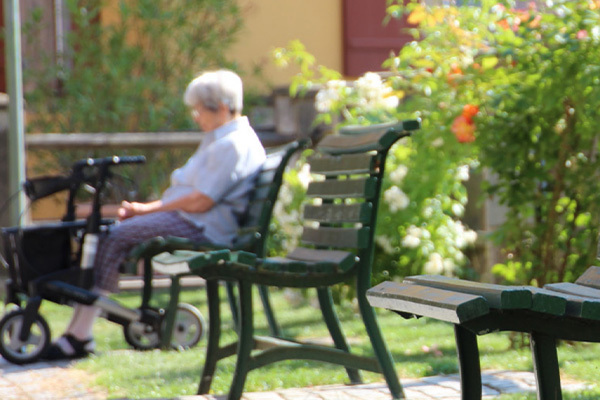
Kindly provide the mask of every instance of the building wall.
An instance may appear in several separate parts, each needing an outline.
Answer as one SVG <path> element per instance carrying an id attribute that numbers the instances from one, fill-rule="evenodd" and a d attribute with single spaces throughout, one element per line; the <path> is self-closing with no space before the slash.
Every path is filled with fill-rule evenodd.
<path id="1" fill-rule="evenodd" d="M 258 65 L 268 83 L 279 86 L 288 84 L 292 76 L 298 72 L 295 68 L 280 69 L 274 66 L 271 57 L 271 51 L 277 47 L 286 46 L 291 40 L 298 39 L 306 46 L 307 50 L 315 56 L 318 63 L 339 71 L 343 69 L 343 55 L 342 0 L 240 0 L 244 18 L 244 25 L 235 44 L 231 50 L 234 60 L 240 64 L 244 71 L 250 72 Z M 247 76 L 246 81 L 249 86 L 264 87 L 260 79 Z"/>
<path id="2" fill-rule="evenodd" d="M 238 0 L 243 14 L 243 26 L 237 37 L 236 42 L 231 49 L 230 60 L 238 64 L 243 72 L 246 86 L 267 91 L 269 85 L 276 87 L 289 84 L 291 77 L 298 72 L 296 68 L 281 69 L 274 66 L 270 55 L 274 48 L 286 46 L 291 40 L 298 39 L 304 43 L 310 53 L 314 54 L 318 63 L 339 71 L 343 68 L 342 0 Z M 107 24 L 118 22 L 118 0 L 109 0 L 102 12 L 102 23 Z M 251 74 L 257 67 L 262 73 L 262 78 Z"/>

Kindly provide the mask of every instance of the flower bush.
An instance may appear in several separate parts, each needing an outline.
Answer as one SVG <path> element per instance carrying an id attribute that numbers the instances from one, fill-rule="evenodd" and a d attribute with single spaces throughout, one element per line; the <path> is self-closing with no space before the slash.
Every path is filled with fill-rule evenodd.
<path id="1" fill-rule="evenodd" d="M 437 147 L 432 147 L 426 138 L 419 131 L 413 139 L 393 148 L 388 160 L 388 178 L 385 182 L 376 242 L 382 251 L 377 252 L 375 262 L 376 279 L 421 272 L 424 265 L 430 270 L 450 275 L 460 273 L 460 268 L 465 262 L 464 249 L 475 241 L 477 234 L 464 226 L 458 219 L 463 213 L 467 198 L 462 182 L 468 178 L 468 167 L 462 152 L 455 152 L 459 156 L 439 158 L 443 143 L 438 141 Z M 333 123 L 338 127 L 346 125 L 365 125 L 391 122 L 399 119 L 418 117 L 415 113 L 404 113 L 399 111 L 399 102 L 406 94 L 400 82 L 404 80 L 398 73 L 385 78 L 379 74 L 370 72 L 350 83 L 340 79 L 339 74 L 317 65 L 299 42 L 293 42 L 286 48 L 276 49 L 275 58 L 281 65 L 288 65 L 295 61 L 303 72 L 297 76 L 291 86 L 293 93 L 319 83 L 323 86 L 316 96 L 315 107 L 320 113 L 317 122 Z M 288 221 L 288 217 L 279 213 L 282 207 L 274 213 L 279 221 Z M 298 187 L 297 181 L 287 181 L 287 187 Z M 423 170 L 430 171 L 436 169 L 434 173 L 422 174 Z M 335 124 L 341 118 L 342 122 Z"/>
<path id="2" fill-rule="evenodd" d="M 451 274 L 467 272 L 465 250 L 477 237 L 461 220 L 467 201 L 465 182 L 471 173 L 486 170 L 495 179 L 484 183 L 485 194 L 496 197 L 508 210 L 503 223 L 486 240 L 494 240 L 504 251 L 507 261 L 494 267 L 494 272 L 507 281 L 542 285 L 549 281 L 573 280 L 594 260 L 598 232 L 600 195 L 594 186 L 594 178 L 599 172 L 597 122 L 600 116 L 600 0 L 557 0 L 526 4 L 517 8 L 514 1 L 482 1 L 470 6 L 425 5 L 417 1 L 390 1 L 387 8 L 391 18 L 407 14 L 415 39 L 383 64 L 389 71 L 376 81 L 370 73 L 360 79 L 378 87 L 378 92 L 358 92 L 362 84 L 327 83 L 332 73 L 299 75 L 294 87 L 305 87 L 323 78 L 324 91 L 319 100 L 320 120 L 334 122 L 341 114 L 343 123 L 362 124 L 419 117 L 423 127 L 403 146 L 396 146 L 387 168 L 390 174 L 384 194 L 384 205 L 376 240 L 383 251 L 377 258 L 379 276 L 426 272 Z M 357 100 L 366 93 L 375 93 L 383 102 L 372 108 Z M 293 60 L 298 50 L 297 46 L 276 50 L 280 59 Z M 388 97 L 401 99 L 398 107 L 393 106 Z"/>

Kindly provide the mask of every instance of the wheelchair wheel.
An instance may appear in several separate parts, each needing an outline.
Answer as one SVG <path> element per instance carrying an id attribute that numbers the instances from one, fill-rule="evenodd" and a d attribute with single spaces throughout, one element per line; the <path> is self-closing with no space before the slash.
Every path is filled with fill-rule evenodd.
<path id="1" fill-rule="evenodd" d="M 15 364 L 24 364 L 34 362 L 46 352 L 50 344 L 50 330 L 48 324 L 41 315 L 36 313 L 31 329 L 29 337 L 24 341 L 19 340 L 19 335 L 24 319 L 25 311 L 21 309 L 6 314 L 0 321 L 0 354 L 7 360 Z"/>
<path id="2" fill-rule="evenodd" d="M 124 336 L 127 343 L 137 350 L 148 350 L 158 348 L 160 345 L 160 335 L 157 331 L 154 326 L 138 321 L 134 321 L 124 326 Z"/>
<path id="3" fill-rule="evenodd" d="M 204 318 L 197 308 L 187 303 L 180 303 L 177 307 L 176 315 L 171 340 L 171 346 L 178 349 L 187 349 L 195 346 L 203 337 L 206 331 L 206 323 Z"/>

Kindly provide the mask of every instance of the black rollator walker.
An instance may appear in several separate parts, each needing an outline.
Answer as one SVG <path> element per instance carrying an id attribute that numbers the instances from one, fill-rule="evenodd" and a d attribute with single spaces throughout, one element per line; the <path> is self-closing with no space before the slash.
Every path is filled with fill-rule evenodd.
<path id="1" fill-rule="evenodd" d="M 64 190 L 69 190 L 66 213 L 61 222 L 21 227 L 2 228 L 0 262 L 9 270 L 9 278 L 6 283 L 6 305 L 16 305 L 15 309 L 6 313 L 0 321 L 0 354 L 8 361 L 18 364 L 34 362 L 44 355 L 52 341 L 48 324 L 38 311 L 43 300 L 70 305 L 79 304 L 100 306 L 104 318 L 123 326 L 126 341 L 134 348 L 144 350 L 160 347 L 166 313 L 163 309 L 150 307 L 148 299 L 143 299 L 139 309 L 126 308 L 110 298 L 96 294 L 90 290 L 93 285 L 93 263 L 100 235 L 107 230 L 114 221 L 102 218 L 101 211 L 103 192 L 113 175 L 111 168 L 120 165 L 145 163 L 145 156 L 113 157 L 84 159 L 74 163 L 68 176 L 51 176 L 27 180 L 24 185 L 25 193 L 32 202 Z M 196 308 L 188 304 L 180 304 L 177 309 L 171 344 L 175 348 L 187 348 L 195 346 L 204 334 L 205 320 Z M 92 190 L 93 196 L 91 214 L 84 220 L 76 220 L 75 201 L 78 190 L 84 185 Z"/>

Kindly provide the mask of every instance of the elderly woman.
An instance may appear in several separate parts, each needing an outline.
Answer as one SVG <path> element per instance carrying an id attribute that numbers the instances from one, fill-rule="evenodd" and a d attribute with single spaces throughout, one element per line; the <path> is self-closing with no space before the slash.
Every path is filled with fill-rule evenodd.
<path id="1" fill-rule="evenodd" d="M 238 218 L 246 207 L 253 178 L 265 160 L 265 151 L 246 117 L 241 116 L 243 101 L 242 81 L 235 73 L 225 70 L 202 73 L 189 83 L 183 99 L 191 109 L 192 117 L 204 133 L 201 144 L 185 165 L 172 173 L 170 186 L 163 194 L 161 199 L 147 203 L 123 202 L 118 212 L 120 223 L 115 225 L 101 241 L 94 262 L 96 292 L 106 294 L 116 289 L 118 282 L 118 269 L 128 253 L 135 245 L 156 236 L 179 236 L 202 242 L 231 243 L 236 232 Z M 95 345 L 92 335 L 93 324 L 100 311 L 98 307 L 77 305 L 67 331 L 50 347 L 46 359 L 67 359 L 84 357 L 94 351 Z"/>

